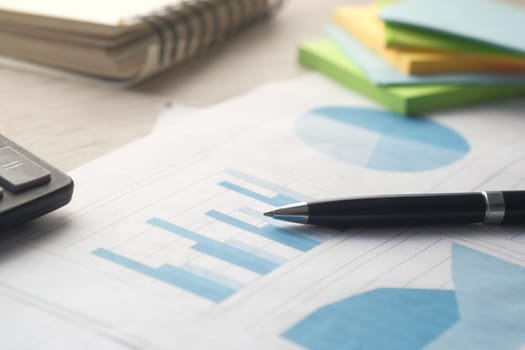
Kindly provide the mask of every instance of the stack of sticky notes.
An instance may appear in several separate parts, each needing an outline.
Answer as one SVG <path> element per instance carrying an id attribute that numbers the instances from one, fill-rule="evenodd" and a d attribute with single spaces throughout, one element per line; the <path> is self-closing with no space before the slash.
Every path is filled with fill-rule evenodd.
<path id="1" fill-rule="evenodd" d="M 403 0 L 387 5 L 345 5 L 335 9 L 333 22 L 326 30 L 325 38 L 307 41 L 300 46 L 300 60 L 304 64 L 320 71 L 350 88 L 375 100 L 387 108 L 402 114 L 416 114 L 525 94 L 525 8 L 505 2 L 493 0 Z"/>

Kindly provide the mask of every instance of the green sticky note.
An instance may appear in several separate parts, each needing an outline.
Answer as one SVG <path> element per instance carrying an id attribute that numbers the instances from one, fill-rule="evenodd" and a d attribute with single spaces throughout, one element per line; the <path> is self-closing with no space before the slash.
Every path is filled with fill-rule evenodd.
<path id="1" fill-rule="evenodd" d="M 385 22 L 385 38 L 387 46 L 414 49 L 420 49 L 436 51 L 458 52 L 467 53 L 475 53 L 491 55 L 498 55 L 506 57 L 521 57 L 525 58 L 525 54 L 516 52 L 511 50 L 452 35 L 403 24 L 391 22 Z"/>
<path id="2" fill-rule="evenodd" d="M 425 113 L 453 107 L 510 97 L 525 93 L 525 84 L 510 84 L 472 85 L 450 84 L 407 86 L 389 86 L 385 87 L 377 86 L 370 82 L 362 71 L 333 43 L 328 39 L 318 39 L 304 42 L 299 46 L 299 58 L 301 63 L 323 73 L 351 89 L 374 100 L 388 109 L 404 115 Z"/>

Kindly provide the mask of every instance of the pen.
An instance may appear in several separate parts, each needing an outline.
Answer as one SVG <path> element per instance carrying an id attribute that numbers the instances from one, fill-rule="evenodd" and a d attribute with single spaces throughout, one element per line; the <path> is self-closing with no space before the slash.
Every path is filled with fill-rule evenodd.
<path id="1" fill-rule="evenodd" d="M 525 222 L 525 191 L 488 191 L 484 192 L 428 194 L 394 195 L 354 198 L 293 204 L 280 207 L 264 213 L 264 215 L 277 219 L 296 223 L 329 226 L 356 225 L 394 225 L 417 224 L 463 224 L 472 223 L 495 224 L 516 224 Z"/>

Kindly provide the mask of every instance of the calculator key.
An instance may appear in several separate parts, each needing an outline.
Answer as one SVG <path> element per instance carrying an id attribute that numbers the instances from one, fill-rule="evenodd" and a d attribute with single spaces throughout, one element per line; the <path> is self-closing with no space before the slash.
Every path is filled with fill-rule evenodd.
<path id="1" fill-rule="evenodd" d="M 49 182 L 51 178 L 50 172 L 11 147 L 8 146 L 0 148 L 0 183 L 8 190 L 14 192 L 20 192 Z"/>

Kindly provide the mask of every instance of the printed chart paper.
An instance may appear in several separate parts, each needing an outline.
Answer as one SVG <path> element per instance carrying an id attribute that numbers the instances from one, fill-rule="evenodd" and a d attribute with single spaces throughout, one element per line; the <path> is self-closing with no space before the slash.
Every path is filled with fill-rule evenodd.
<path id="1" fill-rule="evenodd" d="M 304 200 L 388 193 L 501 190 L 525 187 L 524 101 L 516 101 L 418 118 L 408 118 L 386 111 L 317 74 L 308 74 L 291 81 L 269 85 L 241 97 L 180 120 L 170 133 L 156 133 L 72 172 L 77 188 L 72 205 L 23 227 L 2 240 L 0 260 L 0 321 L 7 331 L 0 340 L 0 348 L 79 349 L 221 349 L 349 349 L 356 348 L 399 349 L 440 348 L 513 349 L 525 344 L 522 319 L 525 313 L 525 235 L 520 227 L 456 226 L 328 229 L 275 222 L 260 214 L 275 206 Z"/>

